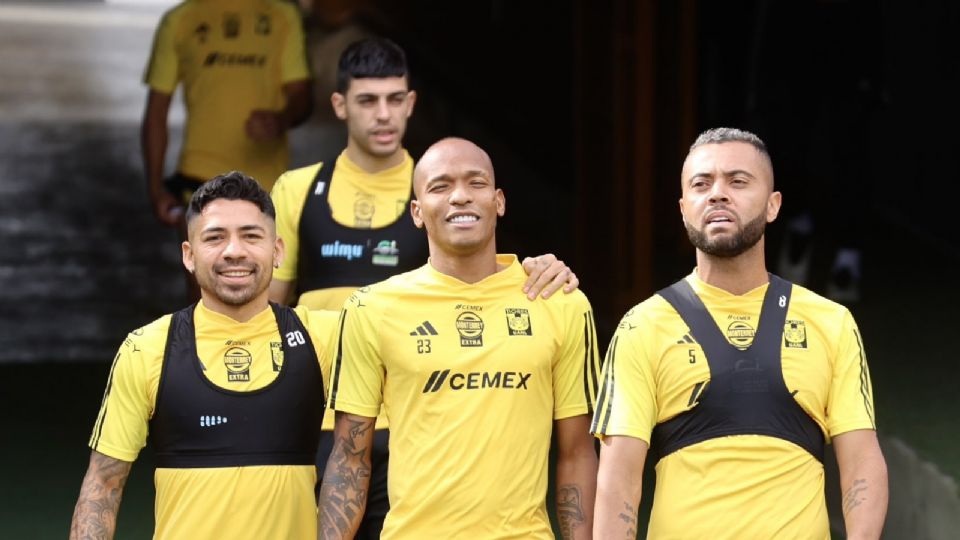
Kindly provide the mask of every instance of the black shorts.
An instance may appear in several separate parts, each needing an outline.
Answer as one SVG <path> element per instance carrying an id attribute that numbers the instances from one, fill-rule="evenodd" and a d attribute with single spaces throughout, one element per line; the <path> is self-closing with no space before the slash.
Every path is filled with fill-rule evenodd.
<path id="1" fill-rule="evenodd" d="M 186 207 L 189 203 L 194 193 L 204 182 L 192 177 L 187 176 L 180 173 L 176 173 L 164 180 L 164 188 Z"/>
<path id="2" fill-rule="evenodd" d="M 387 472 L 389 456 L 389 429 L 375 430 L 372 452 L 372 468 L 367 501 L 365 512 L 355 538 L 359 540 L 374 540 L 379 539 L 385 517 L 389 509 L 389 502 L 387 488 Z M 332 451 L 334 437 L 332 431 L 321 431 L 317 457 L 318 479 L 321 479 L 328 459 Z M 320 481 L 316 488 L 316 494 L 319 498 Z"/>

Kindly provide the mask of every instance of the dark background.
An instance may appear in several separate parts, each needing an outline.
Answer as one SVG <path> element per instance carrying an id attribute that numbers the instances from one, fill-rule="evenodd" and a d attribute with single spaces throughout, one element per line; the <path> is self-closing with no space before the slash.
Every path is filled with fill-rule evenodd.
<path id="1" fill-rule="evenodd" d="M 688 146 L 701 130 L 725 124 L 752 130 L 768 143 L 784 204 L 780 219 L 768 230 L 768 265 L 776 272 L 792 218 L 811 217 L 809 288 L 824 293 L 838 248 L 861 252 L 859 299 L 847 303 L 860 324 L 871 365 L 881 437 L 901 440 L 948 478 L 960 476 L 953 334 L 960 291 L 952 272 L 960 257 L 956 228 L 958 86 L 960 55 L 954 41 L 960 7 L 951 1 L 562 1 L 558 2 L 316 1 L 306 17 L 315 66 L 335 60 L 337 39 L 356 29 L 392 37 L 408 51 L 418 102 L 405 145 L 415 157 L 440 136 L 466 136 L 489 150 L 508 200 L 508 214 L 499 225 L 500 252 L 555 253 L 573 267 L 591 299 L 604 345 L 623 311 L 691 270 L 695 263 L 677 214 L 678 174 Z M 91 60 L 113 74 L 139 75 L 152 32 L 144 21 L 159 16 L 160 8 L 71 2 L 68 8 L 109 18 L 118 10 L 130 18 L 102 25 L 23 23 L 14 3 L 0 2 L 2 39 L 0 101 L 0 341 L 0 397 L 4 404 L 0 522 L 13 525 L 12 537 L 63 537 L 89 453 L 84 445 L 95 416 L 110 360 L 125 333 L 183 304 L 176 236 L 154 222 L 147 203 L 137 150 L 137 119 L 144 89 L 123 93 L 112 80 L 70 68 Z M 310 162 L 343 145 L 344 131 L 331 120 L 322 81 L 318 81 L 318 107 L 312 124 L 293 133 L 293 166 Z M 121 537 L 148 537 L 152 526 L 151 461 L 147 451 L 133 472 L 121 514 Z M 890 508 L 920 504 L 900 497 L 894 485 Z M 66 4 L 32 4 L 32 9 L 55 14 Z M 81 104 L 79 88 L 100 97 Z"/>

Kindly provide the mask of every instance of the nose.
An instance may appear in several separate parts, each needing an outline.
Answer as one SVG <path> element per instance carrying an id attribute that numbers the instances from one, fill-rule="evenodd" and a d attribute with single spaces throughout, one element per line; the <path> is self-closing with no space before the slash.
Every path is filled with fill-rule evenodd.
<path id="1" fill-rule="evenodd" d="M 223 258 L 229 260 L 235 260 L 244 258 L 245 252 L 241 239 L 239 237 L 231 236 L 224 248 L 222 254 Z"/>
<path id="2" fill-rule="evenodd" d="M 389 120 L 390 114 L 389 106 L 386 98 L 380 98 L 377 103 L 376 116 L 377 120 L 384 121 Z"/>
<path id="3" fill-rule="evenodd" d="M 712 184 L 711 189 L 709 195 L 710 203 L 725 202 L 729 202 L 729 198 L 726 192 L 726 183 L 721 181 L 717 181 Z"/>
<path id="4" fill-rule="evenodd" d="M 453 187 L 450 193 L 449 200 L 450 204 L 455 205 L 464 205 L 472 202 L 472 195 L 469 187 L 463 183 L 457 182 Z"/>

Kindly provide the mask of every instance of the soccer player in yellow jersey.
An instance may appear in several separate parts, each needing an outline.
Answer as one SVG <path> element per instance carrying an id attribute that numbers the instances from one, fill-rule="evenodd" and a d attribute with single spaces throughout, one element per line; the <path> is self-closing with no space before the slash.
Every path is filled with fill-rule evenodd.
<path id="1" fill-rule="evenodd" d="M 149 193 L 156 216 L 164 225 L 179 226 L 182 222 L 182 208 L 189 200 L 190 195 L 202 182 L 226 171 L 239 170 L 259 181 L 269 190 L 275 180 L 288 166 L 287 130 L 303 122 L 312 110 L 310 79 L 301 20 L 294 3 L 277 0 L 186 0 L 165 13 L 155 35 L 152 52 L 144 77 L 149 90 L 142 126 L 143 158 Z M 175 175 L 164 181 L 163 163 L 168 141 L 167 118 L 173 92 L 182 81 L 187 113 L 182 149 Z"/>
<path id="2" fill-rule="evenodd" d="M 322 480 L 318 536 L 325 538 L 352 538 L 366 504 L 375 417 L 382 404 L 391 424 L 389 483 L 390 507 L 382 531 L 382 539 L 473 538 L 553 538 L 545 506 L 551 432 L 556 433 L 558 454 L 556 476 L 559 524 L 564 538 L 590 538 L 597 458 L 588 429 L 599 369 L 590 303 L 580 291 L 530 302 L 519 288 L 526 278 L 515 257 L 496 255 L 495 226 L 506 207 L 503 192 L 496 188 L 492 164 L 484 151 L 463 139 L 446 139 L 430 147 L 416 167 L 411 212 L 416 225 L 426 229 L 431 258 L 424 266 L 355 292 L 343 307 L 328 406 L 336 411 L 335 443 Z"/>
<path id="3" fill-rule="evenodd" d="M 696 253 L 697 265 L 692 274 L 634 307 L 623 318 L 607 351 L 600 391 L 591 430 L 602 440 L 594 532 L 597 539 L 635 538 L 643 466 L 649 455 L 656 465 L 656 483 L 648 539 L 826 539 L 830 537 L 824 494 L 824 443 L 832 442 L 839 466 L 847 538 L 879 539 L 888 501 L 886 466 L 877 441 L 871 384 L 860 333 L 848 309 L 766 272 L 764 257 L 764 227 L 778 216 L 782 195 L 774 190 L 773 166 L 763 142 L 752 133 L 729 128 L 707 130 L 693 143 L 682 169 L 680 211 Z"/>
<path id="4" fill-rule="evenodd" d="M 156 539 L 311 539 L 316 537 L 315 456 L 324 400 L 324 382 L 331 363 L 326 349 L 335 336 L 337 313 L 292 309 L 268 303 L 268 287 L 273 267 L 283 261 L 284 247 L 275 230 L 273 205 L 268 194 L 252 179 L 236 171 L 210 180 L 195 193 L 186 214 L 190 239 L 183 243 L 183 266 L 196 275 L 202 291 L 201 302 L 131 332 L 119 350 L 110 373 L 102 406 L 89 442 L 92 452 L 71 525 L 70 538 L 113 538 L 124 485 L 133 463 L 149 435 L 156 457 Z"/>
<path id="5" fill-rule="evenodd" d="M 412 193 L 413 161 L 401 143 L 416 100 L 416 92 L 410 89 L 405 52 L 391 40 L 370 37 L 353 43 L 345 49 L 338 60 L 337 91 L 330 97 L 335 114 L 347 125 L 347 146 L 337 157 L 282 174 L 271 193 L 277 210 L 277 230 L 288 246 L 286 258 L 275 272 L 271 287 L 271 300 L 281 303 L 295 303 L 315 309 L 339 310 L 350 294 L 360 287 L 421 266 L 428 255 L 427 241 L 407 213 Z M 382 416 L 377 425 L 370 496 L 358 538 L 377 538 L 388 508 L 386 475 L 388 458 L 386 422 Z M 576 276 L 551 254 L 524 260 L 524 269 L 531 275 L 525 285 L 532 299 L 542 288 L 545 298 L 566 283 L 568 293 L 577 287 Z M 323 471 L 332 443 L 333 417 L 327 414 L 318 457 L 318 470 Z"/>

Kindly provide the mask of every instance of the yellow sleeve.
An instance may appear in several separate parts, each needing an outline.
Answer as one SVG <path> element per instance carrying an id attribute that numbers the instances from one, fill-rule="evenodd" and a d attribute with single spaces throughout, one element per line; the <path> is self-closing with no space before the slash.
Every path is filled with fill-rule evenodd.
<path id="1" fill-rule="evenodd" d="M 146 443 L 149 420 L 153 413 L 166 336 L 166 330 L 169 326 L 169 315 L 156 323 L 130 333 L 119 348 L 110 371 L 101 407 L 88 444 L 94 450 L 108 456 L 125 461 L 133 462 Z M 158 336 L 156 330 L 163 334 Z"/>
<path id="2" fill-rule="evenodd" d="M 650 338 L 646 329 L 651 327 L 642 323 L 634 308 L 624 316 L 608 347 L 601 376 L 601 386 L 590 432 L 601 438 L 607 435 L 625 435 L 641 439 L 649 443 L 658 413 L 654 370 L 650 356 L 642 342 Z"/>
<path id="3" fill-rule="evenodd" d="M 325 310 L 310 310 L 304 306 L 298 306 L 295 310 L 307 329 L 317 355 L 324 386 L 324 396 L 328 396 L 330 376 L 330 371 L 332 364 L 332 355 L 335 351 L 333 346 L 335 342 L 340 312 Z"/>
<path id="4" fill-rule="evenodd" d="M 334 358 L 331 388 L 328 404 L 329 409 L 370 417 L 377 417 L 382 401 L 385 370 L 379 348 L 379 310 L 373 305 L 368 292 L 371 288 L 365 287 L 353 294 L 346 302 L 339 323 L 336 352 Z"/>
<path id="5" fill-rule="evenodd" d="M 596 398 L 597 382 L 600 370 L 593 314 L 588 299 L 577 290 L 575 298 L 565 299 L 565 319 L 566 327 L 561 331 L 564 337 L 559 356 L 554 360 L 553 375 L 554 401 L 554 418 L 559 419 L 592 413 Z"/>
<path id="6" fill-rule="evenodd" d="M 861 335 L 853 318 L 849 311 L 845 310 L 836 355 L 833 364 L 833 373 L 827 405 L 827 430 L 831 437 L 850 431 L 860 429 L 876 429 L 872 385 Z"/>
<path id="7" fill-rule="evenodd" d="M 322 163 L 286 172 L 278 178 L 271 192 L 271 196 L 276 212 L 277 233 L 283 240 L 285 247 L 285 256 L 283 261 L 273 274 L 274 278 L 283 281 L 295 281 L 297 277 L 299 246 L 299 223 L 308 190 Z"/>
<path id="8" fill-rule="evenodd" d="M 175 8 L 164 15 L 155 33 L 152 50 L 144 76 L 144 83 L 156 91 L 168 94 L 173 93 L 179 80 L 178 65 L 176 50 L 176 38 L 179 16 L 179 10 Z"/>
<path id="9" fill-rule="evenodd" d="M 287 23 L 288 30 L 281 58 L 281 83 L 287 83 L 311 78 L 309 66 L 307 61 L 305 41 L 302 22 L 296 7 L 293 3 L 285 3 L 280 5 Z"/>

